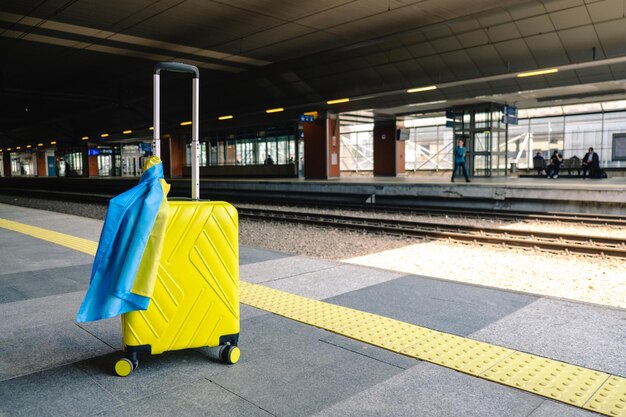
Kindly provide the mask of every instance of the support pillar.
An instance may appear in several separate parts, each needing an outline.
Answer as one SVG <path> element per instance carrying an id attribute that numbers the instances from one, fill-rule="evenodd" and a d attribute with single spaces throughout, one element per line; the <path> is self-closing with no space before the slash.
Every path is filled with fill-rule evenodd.
<path id="1" fill-rule="evenodd" d="M 339 124 L 338 115 L 328 113 L 326 114 L 320 113 L 320 116 L 312 122 L 305 122 L 303 127 L 304 135 L 304 175 L 306 179 L 326 179 L 340 176 L 340 145 Z"/>
<path id="2" fill-rule="evenodd" d="M 11 155 L 9 151 L 3 153 L 3 174 L 6 178 L 11 176 Z"/>
<path id="3" fill-rule="evenodd" d="M 48 175 L 46 151 L 42 149 L 37 149 L 34 154 L 36 160 L 37 172 L 36 176 L 41 177 L 49 176 Z"/>
<path id="4" fill-rule="evenodd" d="M 390 121 L 376 122 L 374 128 L 374 168 L 373 170 L 374 176 L 396 176 L 405 174 L 405 141 L 396 140 L 396 121 Z"/>
<path id="5" fill-rule="evenodd" d="M 179 178 L 183 177 L 183 169 L 186 163 L 186 142 L 184 138 L 166 136 L 161 139 L 161 158 L 164 170 L 164 176 L 167 178 Z"/>

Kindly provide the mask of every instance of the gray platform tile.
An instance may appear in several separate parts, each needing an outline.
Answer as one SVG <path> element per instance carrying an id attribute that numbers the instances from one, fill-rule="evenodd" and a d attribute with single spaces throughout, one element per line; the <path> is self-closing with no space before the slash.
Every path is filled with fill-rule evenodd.
<path id="1" fill-rule="evenodd" d="M 345 264 L 337 264 L 336 268 L 325 269 L 265 283 L 267 286 L 314 299 L 323 299 L 393 280 L 394 280 L 404 275 L 400 273 L 365 267 Z"/>
<path id="2" fill-rule="evenodd" d="M 240 319 L 241 321 L 255 317 L 267 314 L 269 314 L 267 311 L 259 309 L 244 304 L 240 304 Z"/>
<path id="3" fill-rule="evenodd" d="M 484 341 L 574 364 L 626 377 L 626 360 L 624 360 L 626 343 L 626 311 L 579 303 L 575 303 L 543 298 L 474 333 L 471 337 Z"/>
<path id="4" fill-rule="evenodd" d="M 109 346 L 117 350 L 121 350 L 123 348 L 122 343 L 122 332 L 121 317 L 113 317 L 113 318 L 91 322 L 82 323 L 76 324 L 82 329 Z"/>
<path id="5" fill-rule="evenodd" d="M 0 275 L 54 268 L 88 264 L 93 263 L 93 256 L 89 255 L 45 241 L 0 228 L 0 264 L 2 267 L 0 270 Z"/>
<path id="6" fill-rule="evenodd" d="M 87 333 L 71 322 L 61 322 L 56 324 L 26 329 L 17 329 L 0 333 L 0 372 L 4 379 L 16 377 L 93 357 L 111 352 L 113 349 Z"/>
<path id="7" fill-rule="evenodd" d="M 76 314 L 85 294 L 85 290 L 73 293 L 54 295 L 46 297 L 23 301 L 0 304 L 0 335 L 15 331 L 20 332 L 29 329 L 61 322 L 71 322 L 75 320 Z"/>
<path id="8" fill-rule="evenodd" d="M 157 355 L 139 354 L 139 366 L 129 377 L 123 378 L 114 375 L 114 366 L 116 361 L 122 357 L 122 353 L 118 352 L 86 360 L 76 364 L 82 371 L 101 387 L 123 403 L 129 403 L 158 394 L 166 393 L 181 385 L 204 378 L 210 378 L 216 374 L 230 372 L 231 367 L 218 360 L 213 352 L 206 349 L 185 349 L 187 350 L 172 351 Z"/>
<path id="9" fill-rule="evenodd" d="M 286 416 L 304 416 L 322 409 L 330 404 L 344 399 L 384 381 L 402 371 L 400 368 L 318 341 L 306 343 L 291 344 L 286 340 L 273 336 L 276 347 L 268 355 L 256 356 L 246 362 L 237 364 L 230 371 L 215 376 L 212 380 L 220 385 L 275 415 Z"/>
<path id="10" fill-rule="evenodd" d="M 414 366 L 419 362 L 416 359 L 395 353 L 375 346 L 342 336 L 334 334 L 332 334 L 321 340 L 323 341 L 337 347 L 343 348 L 355 353 L 404 369 Z"/>
<path id="11" fill-rule="evenodd" d="M 239 250 L 240 265 L 246 265 L 248 264 L 262 262 L 275 259 L 279 259 L 287 257 L 292 257 L 293 255 L 275 251 L 257 248 L 248 246 L 240 245 Z"/>
<path id="12" fill-rule="evenodd" d="M 91 240 L 98 240 L 103 226 L 103 221 L 84 217 L 18 206 L 4 204 L 0 204 L 0 218 L 18 222 L 52 230 Z"/>
<path id="13" fill-rule="evenodd" d="M 263 283 L 301 275 L 308 273 L 321 271 L 335 268 L 341 264 L 330 261 L 322 260 L 301 256 L 294 256 L 290 257 L 270 260 L 250 264 L 242 265 L 240 269 L 240 279 L 255 283 Z"/>
<path id="14" fill-rule="evenodd" d="M 88 289 L 92 264 L 77 265 L 67 267 L 42 269 L 34 271 L 22 272 L 11 274 L 0 275 L 0 303 L 44 297 L 50 295 L 74 292 Z"/>
<path id="15" fill-rule="evenodd" d="M 601 415 L 596 413 L 572 406 L 548 400 L 546 400 L 531 414 L 527 417 L 598 417 Z"/>
<path id="16" fill-rule="evenodd" d="M 526 417 L 544 401 L 540 397 L 424 362 L 381 383 L 317 413 L 316 417 L 330 416 L 355 417 L 419 416 L 438 417 L 504 417 Z"/>
<path id="17" fill-rule="evenodd" d="M 97 416 L 121 416 L 125 417 L 166 416 L 188 417 L 205 416 L 212 416 L 221 417 L 225 416 L 242 417 L 271 417 L 272 415 L 253 404 L 207 380 L 203 379 L 182 385 L 163 393 L 127 403 L 102 413 Z"/>
<path id="18" fill-rule="evenodd" d="M 331 298 L 325 301 L 373 313 L 430 328 L 463 336 L 470 334 L 536 300 L 536 296 L 528 295 L 445 281 L 414 276 L 408 276 Z"/>
<path id="19" fill-rule="evenodd" d="M 121 404 L 113 396 L 96 384 L 83 372 L 74 366 L 69 365 L 5 381 L 0 382 L 0 415 L 4 417 L 34 416 L 61 417 L 94 415 L 100 412 Z"/>
<path id="20" fill-rule="evenodd" d="M 309 345 L 317 343 L 322 339 L 327 338 L 330 334 L 329 332 L 269 313 L 248 319 L 242 321 L 239 343 L 242 355 L 238 366 L 242 363 L 280 354 L 284 349 L 306 349 Z"/>

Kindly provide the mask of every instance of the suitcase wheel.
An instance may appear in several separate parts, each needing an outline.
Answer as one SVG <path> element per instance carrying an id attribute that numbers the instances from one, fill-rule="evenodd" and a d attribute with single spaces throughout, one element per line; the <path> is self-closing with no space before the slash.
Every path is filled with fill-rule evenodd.
<path id="1" fill-rule="evenodd" d="M 225 362 L 229 364 L 234 364 L 238 362 L 240 358 L 241 354 L 240 350 L 237 346 L 231 345 L 227 345 L 222 347 L 221 355 L 221 359 Z"/>
<path id="2" fill-rule="evenodd" d="M 118 376 L 126 377 L 132 373 L 138 366 L 138 360 L 134 359 L 122 358 L 116 362 L 115 367 L 115 371 Z"/>

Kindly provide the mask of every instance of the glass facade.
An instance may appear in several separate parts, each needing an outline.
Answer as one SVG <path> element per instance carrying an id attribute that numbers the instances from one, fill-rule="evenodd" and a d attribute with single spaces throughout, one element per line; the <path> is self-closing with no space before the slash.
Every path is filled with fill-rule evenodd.
<path id="1" fill-rule="evenodd" d="M 373 171 L 373 124 L 356 124 L 354 125 L 341 126 L 340 131 L 340 163 L 340 169 L 344 171 L 352 171 L 356 172 L 363 171 Z"/>
<path id="2" fill-rule="evenodd" d="M 274 164 L 279 165 L 295 163 L 296 153 L 296 143 L 293 131 L 284 130 L 276 131 L 261 131 L 244 134 L 228 134 L 202 138 L 200 142 L 200 166 L 250 165 Z M 187 143 L 186 150 L 186 164 L 191 165 L 191 143 Z"/>
<path id="3" fill-rule="evenodd" d="M 626 101 L 620 101 L 519 110 L 518 124 L 505 125 L 500 123 L 500 112 L 475 114 L 474 128 L 470 131 L 469 127 L 456 129 L 457 136 L 474 135 L 473 161 L 474 175 L 504 175 L 506 170 L 513 166 L 520 169 L 533 169 L 532 157 L 539 151 L 547 160 L 554 150 L 558 150 L 565 158 L 577 157 L 582 159 L 590 146 L 600 157 L 601 168 L 626 168 Z M 442 113 L 424 115 L 405 121 L 405 128 L 410 129 L 409 140 L 405 142 L 406 172 L 417 172 L 423 170 L 452 170 L 452 154 L 455 129 L 446 126 L 446 116 Z M 341 170 L 346 171 L 373 171 L 373 123 L 354 126 L 341 126 Z M 469 125 L 470 116 L 466 115 L 461 124 Z"/>

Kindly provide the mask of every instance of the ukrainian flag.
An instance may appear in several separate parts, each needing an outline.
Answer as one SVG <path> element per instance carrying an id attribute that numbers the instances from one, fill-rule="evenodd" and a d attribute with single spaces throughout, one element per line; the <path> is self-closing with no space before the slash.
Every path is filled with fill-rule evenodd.
<path id="1" fill-rule="evenodd" d="M 93 266 L 89 288 L 77 315 L 77 322 L 85 322 L 109 318 L 131 311 L 147 309 L 151 298 L 158 269 L 169 211 L 167 196 L 170 186 L 164 180 L 162 161 L 157 157 L 151 157 L 144 166 L 144 173 L 136 186 L 114 198 L 110 201 Z"/>

